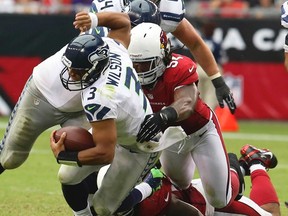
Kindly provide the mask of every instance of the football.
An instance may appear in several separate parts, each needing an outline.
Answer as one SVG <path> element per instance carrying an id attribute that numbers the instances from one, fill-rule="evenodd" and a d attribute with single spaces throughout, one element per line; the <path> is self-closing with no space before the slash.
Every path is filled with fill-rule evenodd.
<path id="1" fill-rule="evenodd" d="M 56 132 L 55 131 L 54 138 L 57 143 L 62 133 L 65 132 L 67 133 L 66 137 L 64 141 L 65 150 L 68 151 L 79 151 L 94 147 L 96 147 L 95 146 L 92 135 L 89 131 L 83 128 L 74 126 L 69 126 L 58 129 Z"/>

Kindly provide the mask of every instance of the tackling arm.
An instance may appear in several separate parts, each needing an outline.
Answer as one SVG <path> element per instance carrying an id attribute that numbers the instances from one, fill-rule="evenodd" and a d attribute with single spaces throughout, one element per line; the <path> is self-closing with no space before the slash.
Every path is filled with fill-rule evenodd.
<path id="1" fill-rule="evenodd" d="M 193 83 L 190 85 L 182 86 L 175 90 L 174 95 L 174 102 L 169 106 L 164 108 L 158 112 L 153 114 L 147 115 L 141 125 L 141 127 L 137 135 L 137 142 L 143 143 L 144 141 L 148 142 L 148 141 L 153 139 L 159 132 L 163 131 L 177 121 L 180 121 L 189 117 L 193 111 L 197 100 L 198 92 L 196 85 Z"/>
<path id="2" fill-rule="evenodd" d="M 194 82 L 191 85 L 183 86 L 180 87 L 175 90 L 174 95 L 174 101 L 170 106 L 174 108 L 178 114 L 178 118 L 177 121 L 181 121 L 187 118 L 191 115 L 193 111 L 197 100 L 198 94 L 198 90 Z"/>

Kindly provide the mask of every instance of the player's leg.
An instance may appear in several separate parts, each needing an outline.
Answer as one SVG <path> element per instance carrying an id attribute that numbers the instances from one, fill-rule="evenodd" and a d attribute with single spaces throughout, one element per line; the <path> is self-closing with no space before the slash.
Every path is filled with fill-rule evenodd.
<path id="1" fill-rule="evenodd" d="M 275 190 L 266 169 L 275 168 L 277 164 L 277 160 L 274 154 L 270 151 L 266 149 L 259 149 L 253 146 L 249 145 L 244 145 L 241 150 L 241 155 L 240 162 L 243 169 L 246 175 L 251 175 L 251 181 L 252 185 L 250 195 L 250 199 L 246 197 L 242 197 L 239 201 L 235 201 L 227 207 L 222 209 L 216 209 L 218 215 L 222 215 L 223 212 L 233 215 L 239 214 L 255 216 L 264 216 L 262 215 L 270 216 L 268 215 L 278 216 L 280 215 L 280 211 L 278 198 Z"/>
<path id="2" fill-rule="evenodd" d="M 184 152 L 186 151 L 180 152 L 178 153 L 180 147 L 181 149 L 181 144 L 175 144 L 162 151 L 160 158 L 161 165 L 164 172 L 170 178 L 172 183 L 176 185 L 180 189 L 184 190 L 188 188 L 189 188 L 192 179 L 194 175 L 195 169 L 195 164 L 191 156 L 190 151 Z"/>
<path id="3" fill-rule="evenodd" d="M 214 215 L 217 216 L 228 216 L 226 215 L 235 216 L 243 215 L 256 216 L 272 216 L 272 214 L 268 212 L 261 208 L 261 207 L 248 197 L 242 196 L 240 200 L 236 201 L 236 200 L 231 203 L 230 205 L 225 207 L 226 208 L 219 209 L 215 209 L 215 211 Z"/>
<path id="4" fill-rule="evenodd" d="M 94 196 L 94 207 L 97 213 L 101 215 L 106 215 L 113 214 L 119 207 L 123 201 L 136 184 L 143 180 L 143 178 L 150 170 L 154 166 L 157 161 L 159 157 L 159 153 L 148 154 L 146 153 L 134 153 L 118 145 L 115 152 L 115 156 L 112 163 L 103 179 L 101 186 Z"/>
<path id="5" fill-rule="evenodd" d="M 41 133 L 50 127 L 56 124 L 55 115 L 55 108 L 50 105 L 45 99 L 35 86 L 32 78 L 27 81 L 27 82 L 18 101 L 11 114 L 6 131 L 0 145 L 0 152 L 1 150 L 0 160 L 2 171 L 5 169 L 14 169 L 20 166 L 28 157 L 31 149 L 35 141 Z"/>
<path id="6" fill-rule="evenodd" d="M 241 150 L 241 156 L 240 160 L 246 169 L 245 171 L 251 178 L 252 188 L 251 186 L 250 198 L 259 205 L 263 209 L 273 214 L 273 216 L 280 215 L 280 207 L 278 197 L 275 189 L 267 172 L 268 169 L 276 168 L 278 162 L 276 157 L 270 150 L 266 149 L 259 149 L 251 145 L 244 145 Z"/>
<path id="7" fill-rule="evenodd" d="M 99 170 L 102 166 L 88 166 L 78 167 L 63 165 L 61 166 L 58 173 L 58 177 L 61 183 L 62 191 L 65 199 L 67 203 L 73 211 L 75 216 L 82 215 L 92 215 L 90 208 L 90 205 L 88 201 L 88 197 L 91 193 L 91 189 L 95 188 L 94 189 L 93 193 L 95 193 L 97 189 L 96 180 L 96 176 L 95 172 Z"/>
<path id="8" fill-rule="evenodd" d="M 197 132 L 191 136 L 190 144 L 195 146 L 192 152 L 192 156 L 197 168 L 198 168 L 200 177 L 202 181 L 205 192 L 206 197 L 209 203 L 213 206 L 219 208 L 225 207 L 230 202 L 235 199 L 239 192 L 243 182 L 243 177 L 240 185 L 240 180 L 239 175 L 243 175 L 240 171 L 239 163 L 235 164 L 235 168 L 237 165 L 238 167 L 239 174 L 235 171 L 238 169 L 232 170 L 230 170 L 229 160 L 223 140 L 218 122 L 215 118 L 215 116 L 213 116 L 211 121 L 205 126 L 207 131 L 203 134 Z"/>

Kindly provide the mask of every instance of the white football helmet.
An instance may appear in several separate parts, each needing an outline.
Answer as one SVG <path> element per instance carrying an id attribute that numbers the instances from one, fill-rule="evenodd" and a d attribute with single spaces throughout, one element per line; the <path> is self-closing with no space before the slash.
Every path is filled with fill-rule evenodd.
<path id="1" fill-rule="evenodd" d="M 156 82 L 157 78 L 161 76 L 165 70 L 167 65 L 171 58 L 170 47 L 170 43 L 167 37 L 165 32 L 157 24 L 151 23 L 142 23 L 134 27 L 131 31 L 131 37 L 130 44 L 128 50 L 132 61 L 138 74 L 141 85 L 147 85 Z M 146 64 L 150 63 L 150 67 L 143 71 L 138 69 L 137 68 L 136 64 Z"/>

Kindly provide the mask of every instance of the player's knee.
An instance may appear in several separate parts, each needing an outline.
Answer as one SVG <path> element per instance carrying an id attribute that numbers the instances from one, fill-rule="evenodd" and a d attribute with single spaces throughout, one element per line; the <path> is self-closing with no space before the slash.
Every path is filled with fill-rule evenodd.
<path id="1" fill-rule="evenodd" d="M 61 184 L 72 185 L 77 184 L 81 182 L 82 181 L 77 178 L 80 177 L 76 175 L 72 172 L 68 172 L 70 171 L 66 169 L 61 167 L 58 172 L 58 180 L 59 180 Z"/>
<path id="2" fill-rule="evenodd" d="M 19 152 L 13 152 L 9 154 L 4 154 L 1 158 L 1 164 L 4 169 L 15 169 L 19 167 L 25 162 L 28 157 L 29 153 Z"/>
<path id="3" fill-rule="evenodd" d="M 64 169 L 60 169 L 58 173 L 58 181 L 59 179 L 60 183 L 65 184 L 70 184 L 71 180 L 72 182 L 72 176 L 68 173 L 70 172 L 68 172 Z"/>
<path id="4" fill-rule="evenodd" d="M 207 199 L 210 204 L 211 205 L 215 208 L 220 209 L 226 207 L 228 204 L 226 200 L 227 199 L 218 199 L 215 197 L 207 197 Z"/>

